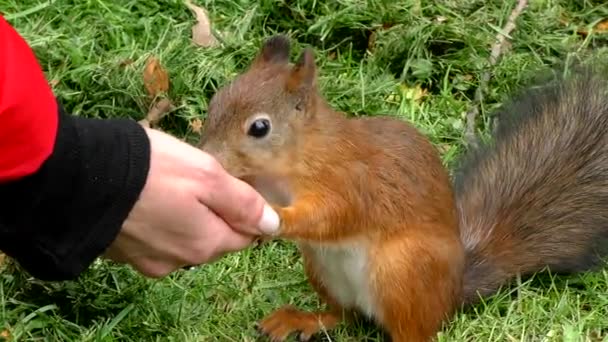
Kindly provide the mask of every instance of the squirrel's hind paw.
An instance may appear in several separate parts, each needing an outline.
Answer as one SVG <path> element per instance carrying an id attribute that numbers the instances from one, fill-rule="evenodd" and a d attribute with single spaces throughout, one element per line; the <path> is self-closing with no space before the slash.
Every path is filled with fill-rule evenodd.
<path id="1" fill-rule="evenodd" d="M 292 333 L 298 333 L 297 341 L 304 342 L 309 341 L 311 337 L 322 330 L 329 330 L 335 327 L 339 321 L 339 317 L 332 313 L 328 312 L 321 312 L 317 313 L 301 311 L 291 306 L 284 306 L 271 314 L 255 325 L 258 332 L 267 337 L 273 342 L 284 342 Z"/>

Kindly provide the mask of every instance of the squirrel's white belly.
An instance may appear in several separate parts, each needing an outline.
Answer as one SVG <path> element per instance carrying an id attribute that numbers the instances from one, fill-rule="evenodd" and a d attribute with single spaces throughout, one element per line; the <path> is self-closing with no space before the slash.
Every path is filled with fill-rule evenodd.
<path id="1" fill-rule="evenodd" d="M 376 312 L 370 289 L 370 275 L 368 269 L 368 253 L 366 248 L 361 244 L 350 244 L 326 244 L 322 245 L 312 244 L 307 244 L 303 247 L 310 250 L 313 263 L 316 274 L 323 285 L 332 297 L 345 308 L 357 309 L 370 318 L 375 316 Z"/>

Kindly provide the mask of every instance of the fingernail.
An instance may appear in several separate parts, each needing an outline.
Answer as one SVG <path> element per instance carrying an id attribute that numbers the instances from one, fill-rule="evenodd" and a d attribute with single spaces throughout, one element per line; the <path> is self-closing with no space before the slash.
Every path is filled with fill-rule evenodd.
<path id="1" fill-rule="evenodd" d="M 278 214 L 269 206 L 265 203 L 262 216 L 259 223 L 259 228 L 262 232 L 267 233 L 273 233 L 277 231 L 279 227 L 280 221 Z"/>

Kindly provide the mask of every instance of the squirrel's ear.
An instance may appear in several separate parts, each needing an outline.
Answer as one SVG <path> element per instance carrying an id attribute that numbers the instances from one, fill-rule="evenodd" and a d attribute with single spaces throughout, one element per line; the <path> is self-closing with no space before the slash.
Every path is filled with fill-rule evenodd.
<path id="1" fill-rule="evenodd" d="M 287 82 L 287 90 L 301 97 L 301 100 L 307 101 L 308 97 L 315 87 L 316 81 L 316 66 L 313 48 L 307 47 L 303 52 L 293 68 Z"/>
<path id="2" fill-rule="evenodd" d="M 287 64 L 289 61 L 290 48 L 290 44 L 289 40 L 286 36 L 282 35 L 275 35 L 264 42 L 263 46 L 255 59 L 252 64 L 254 66 L 262 66 L 269 63 L 274 64 Z"/>

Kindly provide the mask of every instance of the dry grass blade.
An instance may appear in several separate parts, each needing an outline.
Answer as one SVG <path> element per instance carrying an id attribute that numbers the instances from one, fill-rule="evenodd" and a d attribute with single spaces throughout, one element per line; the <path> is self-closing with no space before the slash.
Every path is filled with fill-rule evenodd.
<path id="1" fill-rule="evenodd" d="M 205 9 L 199 6 L 195 5 L 189 0 L 185 2 L 186 4 L 194 14 L 198 22 L 192 27 L 192 40 L 196 45 L 204 47 L 212 47 L 218 45 L 219 43 L 215 36 L 213 34 L 211 28 L 211 22 L 209 18 Z"/>

